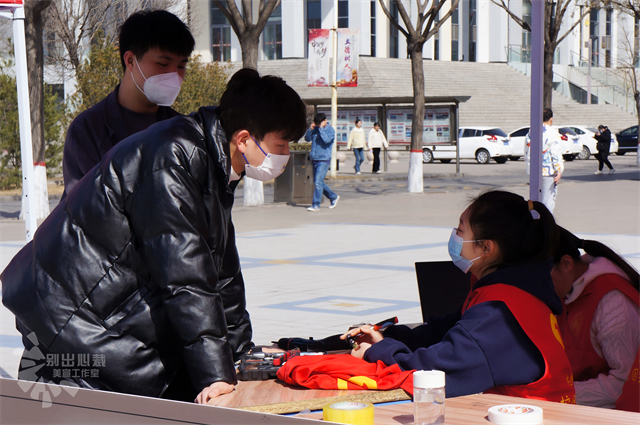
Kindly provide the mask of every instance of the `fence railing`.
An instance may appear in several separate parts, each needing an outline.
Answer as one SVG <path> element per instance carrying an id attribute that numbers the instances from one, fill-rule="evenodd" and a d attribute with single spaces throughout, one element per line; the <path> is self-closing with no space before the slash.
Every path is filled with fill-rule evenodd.
<path id="1" fill-rule="evenodd" d="M 605 68 L 592 66 L 592 83 L 591 87 L 592 103 L 607 103 L 616 105 L 631 113 L 636 113 L 634 97 L 625 88 L 621 87 L 621 80 L 619 75 Z M 571 81 L 559 74 L 554 72 L 554 89 L 570 99 L 583 104 L 587 104 L 587 84 L 580 84 Z M 530 51 L 528 46 L 510 45 L 507 48 L 507 57 L 509 65 L 528 76 L 531 76 Z M 588 68 L 588 60 L 579 56 L 576 52 L 571 52 L 571 66 L 585 75 L 585 80 L 589 72 L 583 70 Z M 597 79 L 596 75 L 603 75 Z"/>

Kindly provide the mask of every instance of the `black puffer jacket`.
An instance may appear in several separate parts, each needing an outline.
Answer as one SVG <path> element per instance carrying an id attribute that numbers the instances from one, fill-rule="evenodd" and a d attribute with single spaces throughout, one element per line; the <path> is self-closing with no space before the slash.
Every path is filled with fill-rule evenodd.
<path id="1" fill-rule="evenodd" d="M 161 396 L 183 361 L 197 392 L 216 381 L 235 382 L 234 360 L 251 347 L 251 329 L 231 215 L 234 196 L 228 184 L 229 148 L 215 108 L 206 106 L 190 116 L 180 116 L 157 124 L 120 142 L 76 185 L 36 232 L 34 240 L 17 254 L 2 274 L 3 303 L 16 315 L 19 329 L 26 335 L 34 331 L 40 345 L 51 353 L 104 355 L 106 366 L 99 368 L 99 378 L 70 379 L 85 387 L 151 396 Z"/>

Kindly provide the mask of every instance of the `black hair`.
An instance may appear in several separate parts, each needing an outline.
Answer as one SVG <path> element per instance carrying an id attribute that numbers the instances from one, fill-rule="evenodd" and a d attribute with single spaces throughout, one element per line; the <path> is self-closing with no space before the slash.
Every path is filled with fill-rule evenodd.
<path id="1" fill-rule="evenodd" d="M 565 255 L 568 255 L 575 260 L 580 260 L 580 253 L 579 249 L 583 249 L 588 254 L 594 257 L 603 257 L 609 260 L 623 270 L 635 288 L 640 291 L 640 277 L 637 270 L 607 246 L 597 241 L 581 239 L 562 227 L 558 226 L 559 232 L 559 239 L 553 254 L 554 260 L 554 264 L 558 264 Z"/>
<path id="2" fill-rule="evenodd" d="M 314 118 L 314 121 L 315 125 L 320 125 L 325 119 L 326 121 L 326 114 L 322 113 L 317 113 Z"/>
<path id="3" fill-rule="evenodd" d="M 500 257 L 494 266 L 501 268 L 519 264 L 542 262 L 552 256 L 554 248 L 556 244 L 558 231 L 553 216 L 541 202 L 527 201 L 519 195 L 509 192 L 497 190 L 492 190 L 481 194 L 473 200 L 468 209 L 469 213 L 469 223 L 475 239 L 479 241 L 486 240 L 493 240 L 499 247 Z M 533 217 L 530 206 L 537 212 L 538 219 Z"/>
<path id="4" fill-rule="evenodd" d="M 361 119 L 357 118 L 356 117 L 355 122 L 356 126 L 358 122 L 361 122 Z"/>
<path id="5" fill-rule="evenodd" d="M 373 126 L 375 127 L 376 126 L 380 127 L 378 126 L 380 126 L 379 123 L 380 122 L 375 121 L 377 122 L 374 122 Z"/>
<path id="6" fill-rule="evenodd" d="M 553 118 L 553 112 L 551 108 L 544 108 L 543 111 L 543 122 L 546 122 Z"/>
<path id="7" fill-rule="evenodd" d="M 283 79 L 275 76 L 260 76 L 256 70 L 246 68 L 238 71 L 231 77 L 219 103 L 220 108 L 221 124 L 229 140 L 238 130 L 245 129 L 258 140 L 263 139 L 266 134 L 273 132 L 279 132 L 283 138 L 289 141 L 296 141 L 302 137 L 306 130 L 306 119 L 307 111 L 306 106 L 294 89 L 287 85 Z"/>
<path id="8" fill-rule="evenodd" d="M 122 66 L 125 70 L 124 54 L 130 50 L 139 61 L 150 49 L 157 48 L 181 56 L 189 57 L 195 47 L 195 41 L 188 28 L 178 17 L 171 13 L 163 10 L 148 10 L 134 13 L 119 27 L 119 47 Z"/>

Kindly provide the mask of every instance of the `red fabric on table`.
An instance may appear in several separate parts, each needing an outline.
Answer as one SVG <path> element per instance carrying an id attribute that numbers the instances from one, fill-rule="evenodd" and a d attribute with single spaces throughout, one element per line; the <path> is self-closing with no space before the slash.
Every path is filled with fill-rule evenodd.
<path id="1" fill-rule="evenodd" d="M 309 356 L 297 356 L 287 361 L 277 372 L 277 377 L 286 383 L 298 385 L 313 389 L 355 389 L 388 390 L 401 388 L 413 395 L 413 371 L 402 371 L 397 364 L 387 366 L 380 361 L 373 364 L 348 354 L 339 354 L 337 355 Z"/>

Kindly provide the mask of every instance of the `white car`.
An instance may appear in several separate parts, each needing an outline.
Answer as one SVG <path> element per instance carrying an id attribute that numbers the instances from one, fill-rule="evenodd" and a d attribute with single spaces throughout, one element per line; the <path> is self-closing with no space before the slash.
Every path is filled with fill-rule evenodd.
<path id="1" fill-rule="evenodd" d="M 527 136 L 530 130 L 530 127 L 522 127 L 510 133 L 509 135 L 511 142 L 513 153 L 509 159 L 513 160 L 517 160 L 521 157 L 525 156 L 527 150 L 526 143 Z"/>
<path id="2" fill-rule="evenodd" d="M 586 160 L 593 154 L 597 153 L 597 146 L 596 148 L 597 140 L 593 137 L 597 131 L 597 128 L 581 125 L 570 125 L 566 127 L 570 128 L 578 135 L 583 146 L 582 150 L 578 156 L 578 159 L 582 160 Z M 612 133 L 610 149 L 611 154 L 618 152 L 619 145 L 614 134 Z"/>
<path id="3" fill-rule="evenodd" d="M 582 151 L 582 144 L 579 136 L 570 128 L 566 126 L 552 126 L 552 128 L 555 128 L 561 136 L 561 145 L 563 157 L 565 161 L 572 161 L 577 158 Z"/>
<path id="4" fill-rule="evenodd" d="M 557 130 L 560 136 L 560 141 L 563 158 L 567 161 L 573 161 L 582 151 L 582 144 L 580 138 L 572 129 L 567 126 L 556 126 L 554 125 L 550 128 Z M 516 160 L 521 156 L 525 156 L 525 161 L 528 150 L 526 145 L 527 141 L 527 136 L 529 132 L 530 128 L 526 126 L 513 131 L 510 135 L 513 148 L 513 156 Z"/>
<path id="5" fill-rule="evenodd" d="M 460 159 L 474 159 L 481 164 L 486 164 L 492 159 L 498 163 L 505 163 L 513 153 L 509 137 L 505 132 L 496 127 L 464 127 L 460 128 L 459 137 Z M 423 148 L 423 163 L 429 163 L 436 159 L 442 162 L 447 163 L 456 158 L 456 146 L 452 145 L 425 145 Z"/>

